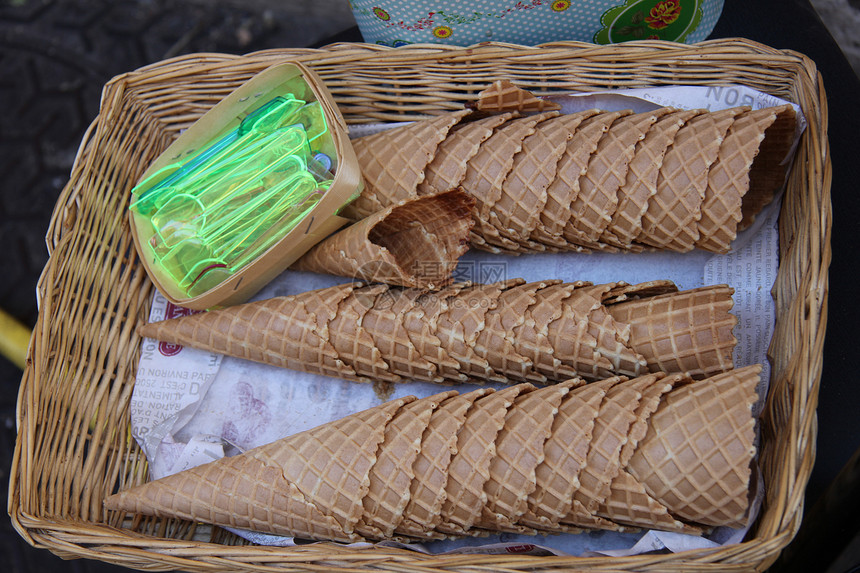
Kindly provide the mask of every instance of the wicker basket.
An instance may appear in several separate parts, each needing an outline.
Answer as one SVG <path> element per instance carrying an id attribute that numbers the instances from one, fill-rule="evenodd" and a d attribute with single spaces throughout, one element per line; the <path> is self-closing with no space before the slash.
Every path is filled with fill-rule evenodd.
<path id="1" fill-rule="evenodd" d="M 11 475 L 9 510 L 15 527 L 27 541 L 65 558 L 86 557 L 141 569 L 282 571 L 367 569 L 444 570 L 454 571 L 589 568 L 619 570 L 762 570 L 772 563 L 800 526 L 804 489 L 813 465 L 816 430 L 815 415 L 825 329 L 831 217 L 826 98 L 815 65 L 805 56 L 738 39 L 707 42 L 691 46 L 656 41 L 602 47 L 576 43 L 557 43 L 534 47 L 484 43 L 470 48 L 414 45 L 397 49 L 361 44 L 336 44 L 320 50 L 272 50 L 244 56 L 201 54 L 168 60 L 116 78 L 104 88 L 100 113 L 85 137 L 68 183 L 58 201 L 47 236 L 50 259 L 39 282 L 40 316 L 33 335 L 18 404 L 19 433 Z M 399 549 L 358 549 L 327 543 L 281 548 L 251 546 L 219 528 L 165 519 L 108 520 L 101 503 L 108 493 L 145 481 L 147 463 L 130 434 L 128 411 L 139 350 L 135 327 L 146 318 L 153 289 L 133 249 L 126 212 L 130 190 L 149 163 L 186 127 L 240 84 L 270 65 L 291 58 L 305 62 L 325 80 L 349 123 L 408 120 L 460 107 L 494 79 L 504 77 L 541 92 L 678 84 L 709 85 L 743 84 L 800 104 L 808 121 L 791 174 L 780 217 L 781 263 L 774 291 L 778 316 L 770 351 L 774 371 L 763 421 L 762 471 L 768 492 L 760 515 L 746 542 L 711 550 L 617 558 L 498 555 L 431 556 Z"/>

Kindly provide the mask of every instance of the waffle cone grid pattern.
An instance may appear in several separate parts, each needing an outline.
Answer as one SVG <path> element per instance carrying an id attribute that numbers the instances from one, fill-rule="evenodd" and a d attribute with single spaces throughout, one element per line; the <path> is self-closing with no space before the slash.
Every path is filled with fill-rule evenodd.
<path id="1" fill-rule="evenodd" d="M 639 376 L 650 371 L 684 372 L 701 379 L 732 368 L 734 345 L 731 287 L 709 286 L 679 292 L 670 281 L 656 281 L 637 285 L 547 282 L 530 283 L 515 279 L 493 284 L 457 283 L 436 291 L 376 285 L 346 284 L 148 324 L 139 329 L 143 336 L 282 367 L 358 381 L 384 381 L 419 380 L 439 383 L 520 381 L 541 384 L 564 381 L 574 376 L 593 381 L 615 375 Z"/>
<path id="2" fill-rule="evenodd" d="M 360 138 L 354 142 L 367 185 L 361 197 L 344 211 L 346 216 L 359 220 L 386 206 L 414 197 L 461 188 L 475 199 L 471 246 L 497 253 L 671 250 L 683 253 L 697 248 L 725 254 L 739 231 L 751 224 L 759 210 L 772 200 L 786 175 L 779 165 L 792 147 L 786 134 L 794 129 L 795 113 L 790 104 L 754 110 L 743 106 L 717 111 L 660 108 L 647 112 L 590 110 L 564 115 L 511 87 L 507 95 L 495 84 L 479 99 L 474 117 L 459 111 Z M 392 153 L 406 134 L 426 133 L 422 153 Z"/>
<path id="3" fill-rule="evenodd" d="M 238 455 L 200 466 L 122 492 L 106 499 L 106 509 L 198 520 L 302 538 L 347 541 L 393 539 L 408 541 L 487 535 L 492 532 L 560 533 L 584 527 L 620 531 L 648 528 L 698 534 L 714 526 L 742 527 L 749 508 L 750 465 L 755 454 L 753 408 L 761 366 L 755 365 L 694 382 L 688 375 L 651 374 L 632 379 L 618 377 L 588 385 L 578 378 L 538 389 L 528 382 L 499 390 L 485 389 L 463 396 L 451 391 L 416 400 L 414 396 L 392 401 Z M 440 422 L 457 421 L 440 435 Z M 571 484 L 559 492 L 558 483 Z"/>
<path id="4" fill-rule="evenodd" d="M 453 189 L 445 192 L 409 199 L 383 209 L 330 236 L 317 244 L 292 265 L 291 269 L 344 276 L 354 279 L 402 286 L 437 289 L 450 283 L 459 258 L 469 249 L 469 235 L 473 225 L 471 210 L 476 200 L 462 191 Z"/>

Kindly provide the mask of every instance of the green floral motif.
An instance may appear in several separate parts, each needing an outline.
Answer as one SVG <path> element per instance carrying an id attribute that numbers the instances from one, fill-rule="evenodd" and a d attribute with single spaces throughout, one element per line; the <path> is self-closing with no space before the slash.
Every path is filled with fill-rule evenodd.
<path id="1" fill-rule="evenodd" d="M 626 0 L 625 4 L 616 6 L 606 11 L 601 17 L 602 29 L 595 34 L 593 41 L 598 44 L 606 44 L 645 39 L 659 39 L 683 42 L 689 34 L 696 30 L 703 16 L 701 0 Z"/>
<path id="2" fill-rule="evenodd" d="M 446 24 L 453 25 L 457 25 L 470 24 L 480 20 L 485 17 L 485 14 L 480 12 L 474 12 L 470 15 L 466 15 L 439 10 L 437 13 L 443 20 Z"/>

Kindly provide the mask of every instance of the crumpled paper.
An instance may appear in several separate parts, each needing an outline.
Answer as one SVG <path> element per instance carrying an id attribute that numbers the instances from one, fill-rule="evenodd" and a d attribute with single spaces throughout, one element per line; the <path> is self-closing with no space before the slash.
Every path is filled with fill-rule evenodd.
<path id="1" fill-rule="evenodd" d="M 469 385 L 446 386 L 421 382 L 399 383 L 394 388 L 347 381 L 273 367 L 144 338 L 131 405 L 132 433 L 149 460 L 152 480 L 288 436 L 394 398 L 411 394 L 422 397 L 450 388 L 464 393 L 476 387 Z M 778 220 L 779 198 L 758 216 L 754 225 L 738 235 L 729 254 L 717 255 L 699 250 L 682 254 L 668 252 L 535 254 L 516 257 L 471 251 L 462 257 L 453 278 L 484 283 L 520 277 L 530 281 L 549 279 L 634 283 L 671 278 L 682 291 L 707 284 L 728 284 L 735 289 L 733 313 L 739 318 L 734 333 L 739 342 L 734 355 L 736 366 L 763 363 L 761 396 L 766 396 L 769 367 L 766 351 L 774 329 L 775 309 L 770 293 L 778 270 Z M 705 537 L 657 531 L 622 533 L 602 531 L 546 536 L 498 535 L 482 538 L 436 541 L 417 546 L 383 542 L 428 553 L 467 552 L 623 556 L 658 550 L 678 551 L 708 548 L 741 541 L 747 529 L 717 528 Z M 690 87 L 642 89 L 556 98 L 566 112 L 594 107 L 645 111 L 659 105 L 716 110 L 742 104 L 758 108 L 786 102 L 739 85 L 722 88 Z M 288 295 L 347 282 L 346 278 L 287 270 L 257 294 L 253 300 Z M 156 292 L 149 320 L 155 321 L 193 312 L 177 307 Z M 235 531 L 256 544 L 293 545 L 293 539 L 251 532 Z M 764 492 L 759 478 L 749 521 L 753 521 Z"/>

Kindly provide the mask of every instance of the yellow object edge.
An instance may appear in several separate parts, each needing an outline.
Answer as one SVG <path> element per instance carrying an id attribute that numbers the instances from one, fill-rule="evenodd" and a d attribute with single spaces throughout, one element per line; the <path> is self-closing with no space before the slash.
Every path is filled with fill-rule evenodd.
<path id="1" fill-rule="evenodd" d="M 11 361 L 17 366 L 23 370 L 26 365 L 26 359 L 29 342 L 31 335 L 31 330 L 5 311 L 0 308 L 0 353 Z"/>

